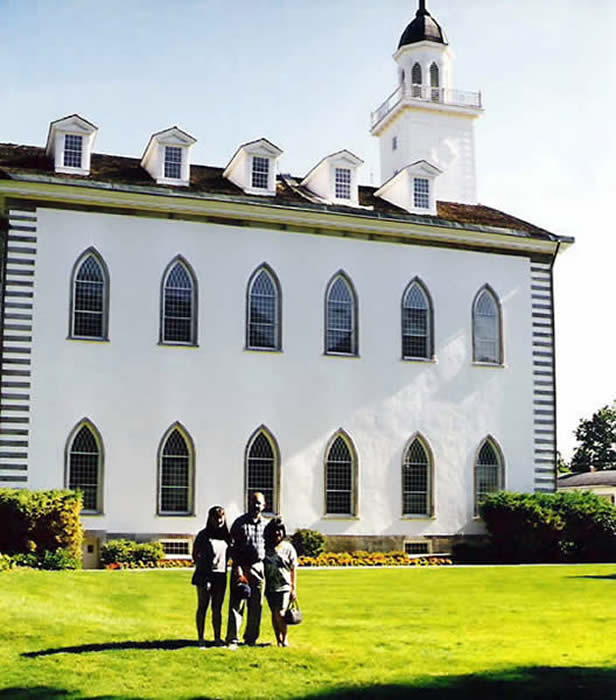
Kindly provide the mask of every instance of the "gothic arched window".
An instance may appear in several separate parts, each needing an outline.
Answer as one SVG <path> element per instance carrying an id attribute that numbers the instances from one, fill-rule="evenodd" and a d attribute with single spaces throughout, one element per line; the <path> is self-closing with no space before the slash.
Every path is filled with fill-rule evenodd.
<path id="1" fill-rule="evenodd" d="M 88 421 L 84 420 L 78 424 L 69 437 L 67 444 L 67 450 L 66 487 L 72 490 L 78 490 L 82 492 L 84 512 L 99 513 L 103 511 L 103 456 L 102 441 L 96 428 Z"/>
<path id="2" fill-rule="evenodd" d="M 412 97 L 422 97 L 422 72 L 421 65 L 417 62 L 413 65 L 411 74 L 412 90 Z"/>
<path id="3" fill-rule="evenodd" d="M 84 338 L 102 340 L 106 340 L 108 335 L 109 277 L 104 261 L 94 249 L 89 249 L 79 258 L 74 266 L 71 281 L 71 321 L 70 336 L 74 338 Z"/>
<path id="4" fill-rule="evenodd" d="M 325 300 L 325 354 L 358 355 L 357 308 L 356 295 L 350 282 L 343 272 L 339 272 L 332 279 L 328 285 Z"/>
<path id="5" fill-rule="evenodd" d="M 502 329 L 500 304 L 496 295 L 487 284 L 479 291 L 474 300 L 472 312 L 473 342 L 473 361 L 483 363 L 500 365 L 503 361 L 502 344 Z"/>
<path id="6" fill-rule="evenodd" d="M 402 511 L 404 516 L 430 516 L 432 512 L 432 466 L 429 451 L 423 440 L 418 435 L 410 443 L 404 454 L 402 469 Z"/>
<path id="7" fill-rule="evenodd" d="M 339 431 L 332 440 L 326 452 L 325 465 L 325 513 L 333 515 L 348 515 L 353 516 L 357 515 L 357 457 L 350 438 L 345 434 Z"/>
<path id="8" fill-rule="evenodd" d="M 254 492 L 260 492 L 264 495 L 266 504 L 265 511 L 272 514 L 279 512 L 279 450 L 275 439 L 266 427 L 261 427 L 251 437 L 246 448 L 245 469 L 245 502 L 247 507 L 251 496 Z"/>
<path id="9" fill-rule="evenodd" d="M 257 269 L 250 278 L 247 289 L 246 340 L 246 348 L 253 349 L 281 350 L 281 344 L 281 297 L 279 283 L 273 270 L 264 264 Z"/>
<path id="10" fill-rule="evenodd" d="M 158 482 L 158 514 L 163 515 L 190 515 L 193 511 L 194 465 L 194 448 L 190 436 L 177 422 L 168 430 L 163 438 L 159 451 Z"/>
<path id="11" fill-rule="evenodd" d="M 436 63 L 432 63 L 430 67 L 430 75 L 431 97 L 433 101 L 441 101 L 440 80 L 440 73 L 438 65 Z"/>
<path id="12" fill-rule="evenodd" d="M 419 279 L 413 279 L 406 289 L 402 301 L 402 358 L 407 359 L 431 359 L 433 355 L 433 313 L 431 299 L 426 289 Z"/>
<path id="13" fill-rule="evenodd" d="M 487 494 L 500 490 L 504 487 L 504 467 L 502 454 L 496 443 L 492 438 L 488 437 L 482 443 L 477 453 L 474 472 L 474 489 L 475 493 L 474 502 L 475 516 L 479 513 L 478 509 L 479 505 Z"/>
<path id="14" fill-rule="evenodd" d="M 196 345 L 197 340 L 197 283 L 194 273 L 186 261 L 178 255 L 168 266 L 163 276 L 162 289 L 160 343 Z"/>

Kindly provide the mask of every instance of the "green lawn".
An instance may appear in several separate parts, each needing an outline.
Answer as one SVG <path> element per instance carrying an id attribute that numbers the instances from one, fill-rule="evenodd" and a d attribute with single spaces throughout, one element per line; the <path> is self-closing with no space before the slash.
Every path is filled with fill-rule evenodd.
<path id="1" fill-rule="evenodd" d="M 195 592 L 190 583 L 191 571 L 46 572 L 14 571 L 0 574 L 0 698 L 128 697 L 133 698 L 312 698 L 412 698 L 418 700 L 524 698 L 616 698 L 616 565 L 444 568 L 299 571 L 299 591 L 306 622 L 290 631 L 291 648 L 199 649 L 193 645 Z M 268 614 L 262 625 L 262 642 L 274 641 Z"/>

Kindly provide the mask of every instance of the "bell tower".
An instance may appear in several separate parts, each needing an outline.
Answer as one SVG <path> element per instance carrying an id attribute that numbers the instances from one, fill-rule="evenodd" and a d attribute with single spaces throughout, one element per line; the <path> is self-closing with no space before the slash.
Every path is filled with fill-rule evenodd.
<path id="1" fill-rule="evenodd" d="M 397 89 L 371 114 L 371 134 L 380 139 L 381 184 L 386 182 L 404 168 L 419 161 L 425 161 L 442 171 L 435 181 L 436 199 L 471 204 L 477 203 L 474 134 L 474 122 L 482 114 L 481 93 L 453 89 L 452 54 L 444 31 L 426 8 L 426 0 L 419 0 L 419 5 L 414 18 L 405 29 L 393 57 L 397 64 Z"/>

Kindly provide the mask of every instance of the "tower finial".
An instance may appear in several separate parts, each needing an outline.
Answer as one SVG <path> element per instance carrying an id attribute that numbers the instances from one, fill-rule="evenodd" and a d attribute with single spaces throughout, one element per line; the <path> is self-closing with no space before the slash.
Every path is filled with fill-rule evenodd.
<path id="1" fill-rule="evenodd" d="M 419 5 L 418 14 L 426 14 L 427 12 L 425 4 L 425 0 L 419 0 Z"/>

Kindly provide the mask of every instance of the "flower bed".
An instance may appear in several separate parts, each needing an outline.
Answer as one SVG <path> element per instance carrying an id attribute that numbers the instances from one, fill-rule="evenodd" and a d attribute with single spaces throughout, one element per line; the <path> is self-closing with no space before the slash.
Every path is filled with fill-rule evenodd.
<path id="1" fill-rule="evenodd" d="M 116 562 L 110 563 L 105 566 L 105 569 L 109 570 L 130 569 L 145 569 L 168 568 L 186 568 L 195 566 L 192 559 L 166 559 L 155 562 L 150 561 L 146 562 L 141 561 L 137 562 L 132 561 L 126 562 Z"/>
<path id="2" fill-rule="evenodd" d="M 412 556 L 402 552 L 390 552 L 384 553 L 380 552 L 370 553 L 363 551 L 343 552 L 339 553 L 325 552 L 316 557 L 299 556 L 299 564 L 303 567 L 328 567 L 332 566 L 353 567 L 404 566 L 434 566 L 451 565 L 452 561 L 449 557 L 442 555 Z"/>

